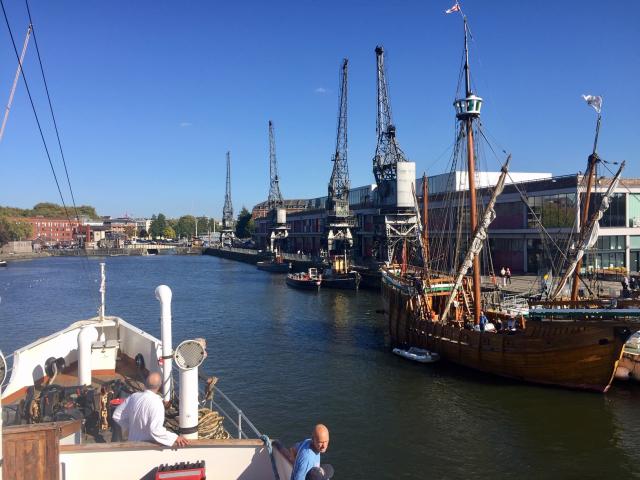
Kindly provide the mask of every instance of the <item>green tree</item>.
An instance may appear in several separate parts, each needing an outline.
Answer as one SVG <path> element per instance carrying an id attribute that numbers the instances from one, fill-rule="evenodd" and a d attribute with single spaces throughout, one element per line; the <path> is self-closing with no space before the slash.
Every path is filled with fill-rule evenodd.
<path id="1" fill-rule="evenodd" d="M 214 218 L 210 218 L 208 222 L 208 229 L 212 231 L 213 232 L 220 232 L 221 230 L 221 223 L 216 221 Z"/>
<path id="2" fill-rule="evenodd" d="M 168 226 L 166 226 L 163 230 L 163 236 L 168 239 L 173 239 L 176 237 L 176 233 L 172 227 Z"/>
<path id="3" fill-rule="evenodd" d="M 252 218 L 251 212 L 250 212 L 243 206 L 241 211 L 238 215 L 236 225 L 235 233 L 236 237 L 241 238 L 250 238 L 255 231 L 255 224 Z"/>
<path id="4" fill-rule="evenodd" d="M 163 236 L 164 229 L 167 226 L 165 214 L 159 213 L 157 216 L 153 215 L 149 233 L 154 239 Z"/>
<path id="5" fill-rule="evenodd" d="M 175 229 L 176 235 L 181 238 L 184 237 L 192 237 L 195 235 L 195 231 L 196 219 L 191 215 L 184 215 L 178 219 Z"/>
<path id="6" fill-rule="evenodd" d="M 128 225 L 124 227 L 124 232 L 127 237 L 130 238 L 134 237 L 136 234 L 136 229 L 135 225 Z"/>
<path id="7" fill-rule="evenodd" d="M 7 242 L 11 241 L 28 240 L 32 235 L 32 225 L 28 223 L 14 220 L 10 220 L 0 216 L 0 245 L 6 244 Z"/>
<path id="8" fill-rule="evenodd" d="M 147 238 L 149 235 L 147 231 L 143 228 L 141 228 L 138 232 L 138 237 L 141 238 Z"/>
<path id="9" fill-rule="evenodd" d="M 23 209 L 12 207 L 4 207 L 0 206 L 0 216 L 13 217 L 25 217 L 40 216 L 48 218 L 64 218 L 68 217 L 74 219 L 76 215 L 76 209 L 68 205 L 66 211 L 63 206 L 49 202 L 42 202 L 37 204 L 31 209 Z M 87 216 L 92 219 L 98 219 L 100 218 L 93 206 L 82 205 L 77 207 L 77 213 L 81 216 Z"/>
<path id="10" fill-rule="evenodd" d="M 198 217 L 197 220 L 197 231 L 200 236 L 207 233 L 207 232 L 209 228 L 209 222 L 207 218 L 205 217 Z"/>
<path id="11" fill-rule="evenodd" d="M 0 246 L 1 246 L 11 241 L 10 235 L 7 223 L 4 219 L 0 218 Z"/>

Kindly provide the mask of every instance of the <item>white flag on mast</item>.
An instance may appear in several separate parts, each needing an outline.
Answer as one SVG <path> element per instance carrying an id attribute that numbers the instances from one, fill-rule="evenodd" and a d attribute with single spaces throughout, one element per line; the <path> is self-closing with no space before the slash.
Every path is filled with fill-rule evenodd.
<path id="1" fill-rule="evenodd" d="M 604 99 L 600 96 L 586 95 L 582 95 L 582 96 L 587 103 L 589 105 L 594 108 L 597 113 L 600 114 L 603 100 Z"/>
<path id="2" fill-rule="evenodd" d="M 458 2 L 456 2 L 452 7 L 445 11 L 445 14 L 449 14 L 460 11 L 460 6 Z"/>

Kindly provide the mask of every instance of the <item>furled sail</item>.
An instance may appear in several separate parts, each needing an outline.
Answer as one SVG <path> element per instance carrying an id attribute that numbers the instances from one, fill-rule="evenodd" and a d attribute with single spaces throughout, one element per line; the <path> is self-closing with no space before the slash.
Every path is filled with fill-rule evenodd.
<path id="1" fill-rule="evenodd" d="M 497 183 L 493 191 L 492 196 L 477 227 L 468 251 L 456 277 L 453 288 L 445 306 L 441 321 L 445 322 L 448 316 L 450 308 L 462 283 L 464 277 L 473 264 L 473 260 L 480 252 L 487 237 L 487 229 L 496 216 L 494 208 L 497 198 L 503 191 L 509 164 L 511 158 L 510 154 L 501 170 L 501 174 Z"/>
<path id="2" fill-rule="evenodd" d="M 592 247 L 597 242 L 599 231 L 599 221 L 605 212 L 609 207 L 611 197 L 619 181 L 625 162 L 622 162 L 618 171 L 612 180 L 602 200 L 598 211 L 594 214 L 586 228 L 583 231 L 576 251 L 572 258 L 570 263 L 552 294 L 549 298 L 551 300 L 555 299 L 560 293 L 575 270 L 576 266 L 583 256 L 586 250 Z"/>

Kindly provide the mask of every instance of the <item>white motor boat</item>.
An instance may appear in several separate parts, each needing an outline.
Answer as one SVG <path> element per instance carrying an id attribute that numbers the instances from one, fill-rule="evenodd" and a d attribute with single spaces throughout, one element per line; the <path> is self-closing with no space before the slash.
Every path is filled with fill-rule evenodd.
<path id="1" fill-rule="evenodd" d="M 393 353 L 402 357 L 416 362 L 423 363 L 433 363 L 439 360 L 439 354 L 437 353 L 428 351 L 428 350 L 415 347 L 412 347 L 407 350 L 398 348 L 392 349 Z"/>
<path id="2" fill-rule="evenodd" d="M 216 387 L 214 378 L 207 380 L 198 370 L 206 356 L 204 339 L 186 340 L 173 349 L 171 327 L 171 289 L 163 284 L 155 289 L 161 308 L 162 340 L 158 339 L 118 317 L 104 315 L 104 263 L 103 270 L 101 287 L 102 303 L 99 316 L 73 323 L 66 328 L 17 350 L 5 359 L 0 352 L 0 460 L 3 479 L 53 479 L 70 480 L 128 478 L 133 479 L 180 477 L 231 480 L 289 479 L 293 466 L 287 450 L 261 433 L 233 402 Z M 164 381 L 162 395 L 164 401 L 173 406 L 168 409 L 166 425 L 190 439 L 190 446 L 174 449 L 154 443 L 122 441 L 111 417 L 114 409 L 129 394 L 144 387 L 141 381 L 150 370 L 161 370 Z M 179 385 L 173 385 L 174 372 L 179 376 Z M 170 471 L 163 477 L 163 468 Z"/>

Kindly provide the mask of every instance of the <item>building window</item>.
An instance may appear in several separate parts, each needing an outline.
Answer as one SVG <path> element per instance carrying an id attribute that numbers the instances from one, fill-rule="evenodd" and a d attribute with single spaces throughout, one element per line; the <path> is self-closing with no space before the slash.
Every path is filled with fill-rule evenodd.
<path id="1" fill-rule="evenodd" d="M 574 224 L 576 215 L 575 194 L 570 193 L 566 194 L 560 194 L 529 197 L 528 202 L 527 224 L 529 228 L 538 228 L 538 223 L 537 219 L 541 221 L 543 226 L 547 228 L 571 228 Z"/>
<path id="2" fill-rule="evenodd" d="M 593 249 L 587 252 L 585 266 L 600 269 L 604 269 L 620 267 L 626 267 L 625 256 L 625 251 L 626 245 L 625 240 L 625 236 L 603 236 L 599 237 Z"/>
<path id="3" fill-rule="evenodd" d="M 611 196 L 609 208 L 604 213 L 602 218 L 599 223 L 601 227 L 624 227 L 626 223 L 626 201 L 624 193 L 616 193 Z M 589 207 L 589 219 L 600 208 L 603 194 L 599 193 L 592 194 Z"/>

